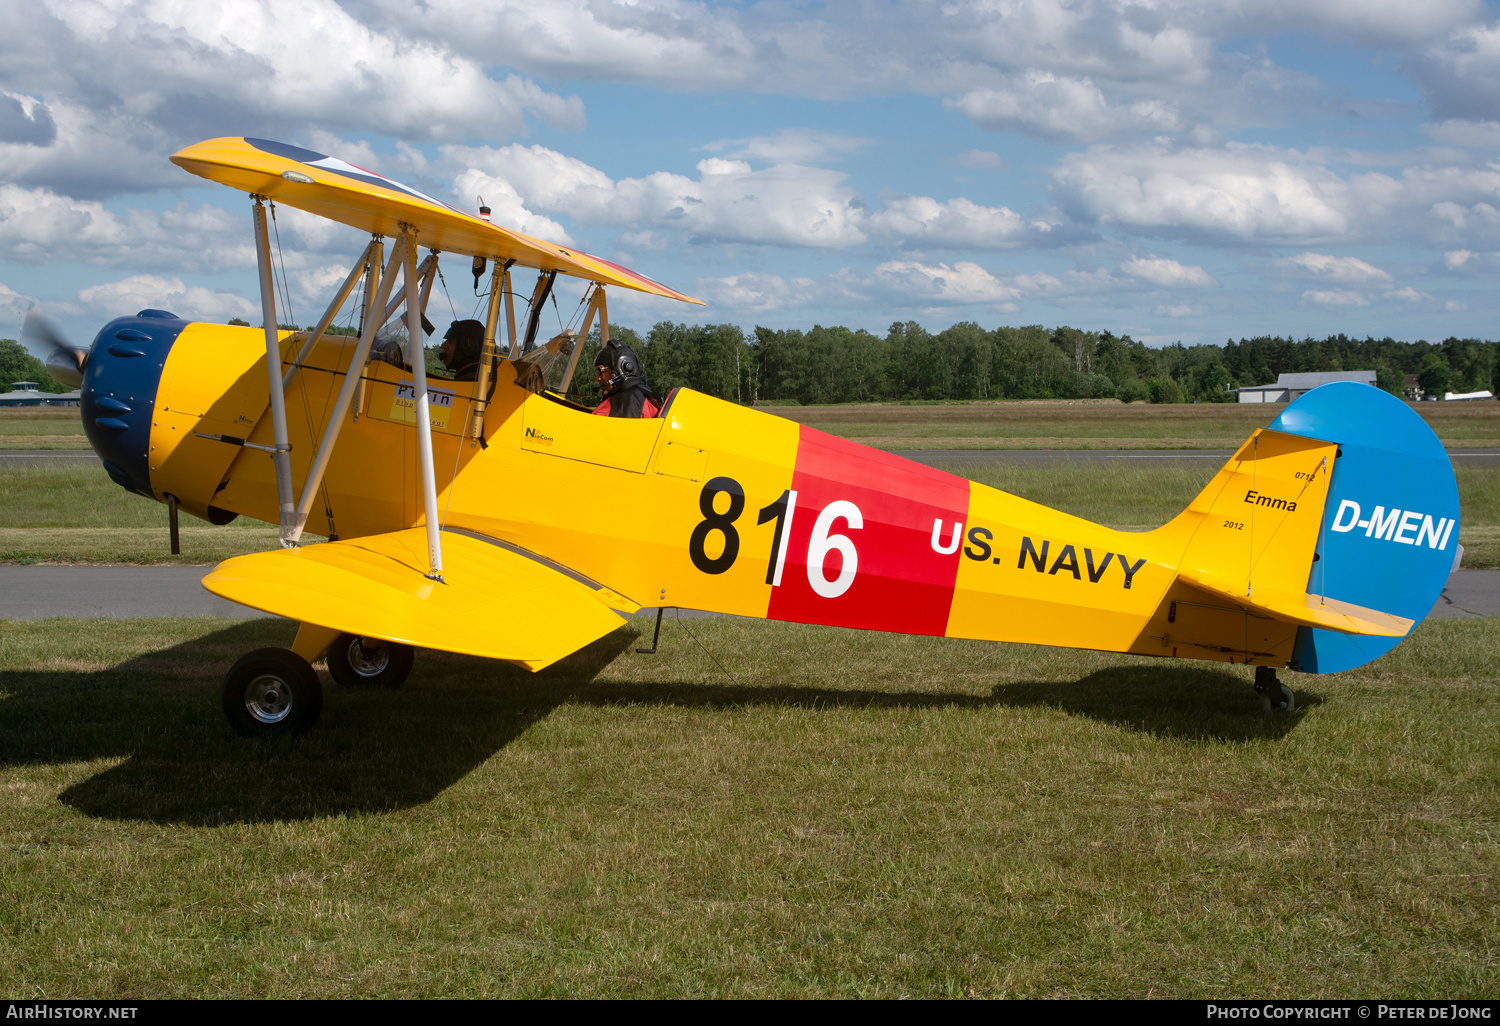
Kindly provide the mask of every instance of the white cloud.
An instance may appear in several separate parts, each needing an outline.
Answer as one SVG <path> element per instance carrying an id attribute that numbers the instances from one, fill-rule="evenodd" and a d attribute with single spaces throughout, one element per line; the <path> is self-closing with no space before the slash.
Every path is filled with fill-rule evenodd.
<path id="1" fill-rule="evenodd" d="M 1218 282 L 1200 266 L 1185 266 L 1175 260 L 1151 256 L 1144 258 L 1134 258 L 1121 264 L 1120 269 L 1124 274 L 1151 282 L 1164 287 L 1192 287 L 1196 288 L 1217 286 Z"/>
<path id="2" fill-rule="evenodd" d="M 812 278 L 787 278 L 758 271 L 717 278 L 699 278 L 696 287 L 698 295 L 714 305 L 727 308 L 743 314 L 755 314 L 808 305 L 825 292 Z"/>
<path id="3" fill-rule="evenodd" d="M 1019 215 L 1007 207 L 980 206 L 962 197 L 943 203 L 929 197 L 909 196 L 889 201 L 883 208 L 870 216 L 870 226 L 877 232 L 925 246 L 988 249 L 1011 248 L 1022 244 L 1028 237 L 1028 226 Z"/>
<path id="4" fill-rule="evenodd" d="M 978 304 L 995 306 L 1003 310 L 1015 309 L 1015 301 L 1026 297 L 1024 290 L 1006 282 L 973 262 L 959 261 L 953 265 L 943 264 L 929 265 L 911 261 L 887 261 L 875 267 L 874 278 L 878 284 L 921 302 L 948 305 Z"/>
<path id="5" fill-rule="evenodd" d="M 129 209 L 119 214 L 97 201 L 74 199 L 46 190 L 0 184 L 0 249 L 15 263 L 42 265 L 59 262 L 192 273 L 253 269 L 256 265 L 249 201 L 238 212 L 207 204 L 192 206 L 183 200 L 165 210 Z M 336 222 L 281 205 L 275 209 L 273 226 L 282 243 L 276 262 L 290 273 L 320 266 L 329 254 L 352 261 L 362 245 L 364 235 Z"/>
<path id="6" fill-rule="evenodd" d="M 1173 105 L 1156 100 L 1142 100 L 1126 105 L 1111 105 L 1100 90 L 1089 78 L 1077 79 L 1040 71 L 1029 71 L 1000 88 L 981 88 L 944 102 L 982 128 L 1015 131 L 1053 141 L 1090 141 L 1129 131 L 1172 131 L 1179 127 L 1178 113 Z"/>
<path id="7" fill-rule="evenodd" d="M 1332 290 L 1309 290 L 1304 292 L 1302 296 L 1304 301 L 1319 305 L 1337 307 L 1362 307 L 1368 305 L 1368 300 L 1360 293 L 1345 289 L 1336 289 Z"/>
<path id="8" fill-rule="evenodd" d="M 1426 0 L 1422 3 L 1409 3 L 1402 0 L 1322 0 L 1313 4 L 1302 0 L 1242 0 L 1226 6 L 1226 13 L 1252 32 L 1268 34 L 1293 28 L 1306 28 L 1337 38 L 1351 38 L 1364 44 L 1403 46 L 1444 35 L 1452 29 L 1483 15 L 1483 7 L 1475 0 Z"/>
<path id="9" fill-rule="evenodd" d="M 828 160 L 836 154 L 855 153 L 865 150 L 874 141 L 867 138 L 847 136 L 804 128 L 788 128 L 771 135 L 713 142 L 703 148 L 711 152 L 729 152 L 731 156 L 778 164 L 806 164 Z"/>
<path id="10" fill-rule="evenodd" d="M 491 208 L 491 222 L 523 233 L 557 243 L 572 245 L 573 239 L 563 226 L 552 219 L 528 209 L 524 201 L 510 182 L 487 174 L 474 167 L 455 176 L 452 192 L 461 207 L 478 208 L 480 198 Z"/>
<path id="11" fill-rule="evenodd" d="M 1471 250 L 1454 250 L 1444 253 L 1444 262 L 1446 267 L 1450 269 L 1457 269 L 1465 265 L 1474 255 Z"/>
<path id="12" fill-rule="evenodd" d="M 166 278 L 155 275 L 134 275 L 112 283 L 84 288 L 77 293 L 77 301 L 84 309 L 101 317 L 112 317 L 146 308 L 165 309 L 191 320 L 225 321 L 232 317 L 259 318 L 260 304 L 233 293 L 186 285 L 180 278 Z"/>
<path id="13" fill-rule="evenodd" d="M 548 3 L 496 2 L 477 5 L 460 0 L 427 0 L 419 8 L 396 0 L 370 0 L 361 5 L 363 16 L 392 35 L 426 39 L 451 45 L 471 61 L 512 66 L 549 79 L 582 79 L 646 82 L 678 88 L 735 88 L 755 85 L 756 71 L 763 67 L 763 47 L 740 27 L 739 13 L 681 0 L 615 3 L 586 0 L 554 0 Z"/>
<path id="14" fill-rule="evenodd" d="M 1360 259 L 1353 257 L 1338 257 L 1311 252 L 1305 252 L 1296 256 L 1276 261 L 1278 267 L 1334 282 L 1343 283 L 1388 282 L 1392 279 L 1390 274 Z"/>
<path id="15" fill-rule="evenodd" d="M 1490 120 L 1467 120 L 1454 118 L 1431 123 L 1423 127 L 1424 132 L 1437 141 L 1450 145 L 1489 150 L 1500 149 L 1500 121 Z"/>
<path id="16" fill-rule="evenodd" d="M 1261 145 L 1231 143 L 1211 148 L 1178 146 L 1166 140 L 1126 147 L 1100 145 L 1065 155 L 1053 171 L 1052 197 L 1078 222 L 1120 226 L 1128 231 L 1230 243 L 1402 240 L 1454 248 L 1500 248 L 1500 169 L 1445 166 L 1410 166 L 1398 178 L 1379 171 L 1340 175 L 1313 154 Z"/>
<path id="17" fill-rule="evenodd" d="M 1422 302 L 1432 300 L 1432 295 L 1418 291 L 1410 287 L 1404 287 L 1399 289 L 1389 290 L 1384 293 L 1384 298 L 1388 300 L 1407 302 Z"/>
<path id="18" fill-rule="evenodd" d="M 1053 172 L 1054 195 L 1078 218 L 1151 231 L 1252 240 L 1345 235 L 1350 228 L 1349 184 L 1324 168 L 1291 162 L 1285 155 L 1267 148 L 1232 144 L 1218 150 L 1179 148 L 1158 144 L 1127 148 L 1099 146 L 1066 155 Z"/>
<path id="19" fill-rule="evenodd" d="M 132 210 L 119 216 L 96 201 L 70 199 L 47 190 L 0 184 L 0 246 L 12 261 L 34 264 L 69 261 L 98 265 L 206 270 L 253 267 L 255 263 L 249 216 L 236 217 L 222 208 L 205 205 L 194 208 L 184 202 L 164 211 Z"/>
<path id="20" fill-rule="evenodd" d="M 1176 318 L 1201 315 L 1203 311 L 1203 307 L 1187 304 L 1178 305 L 1161 305 L 1156 308 L 1155 313 L 1160 316 L 1165 316 Z"/>
<path id="21" fill-rule="evenodd" d="M 1450 300 L 1445 303 L 1445 310 L 1452 312 L 1458 312 L 1468 310 L 1468 305 L 1462 301 L 1454 300 Z"/>
<path id="22" fill-rule="evenodd" d="M 1408 58 L 1404 69 L 1421 90 L 1439 122 L 1454 121 L 1492 122 L 1500 119 L 1500 24 L 1490 22 L 1459 27 L 1445 37 Z"/>
<path id="23" fill-rule="evenodd" d="M 841 172 L 795 165 L 778 165 L 757 172 L 743 162 L 711 157 L 700 163 L 700 179 L 664 172 L 616 181 L 586 163 L 541 146 L 513 145 L 499 148 L 444 147 L 445 160 L 470 167 L 458 179 L 476 172 L 510 183 L 521 202 L 541 209 L 563 212 L 581 225 L 601 224 L 637 230 L 645 227 L 682 231 L 698 242 L 747 243 L 819 248 L 846 246 L 864 241 L 863 214 Z"/>
<path id="24" fill-rule="evenodd" d="M 498 148 L 444 147 L 443 160 L 451 166 L 467 168 L 455 175 L 454 193 L 465 204 L 481 193 L 494 209 L 494 221 L 543 237 L 566 240 L 563 226 L 534 212 L 539 210 L 564 214 L 582 226 L 606 225 L 623 229 L 630 236 L 643 231 L 683 233 L 699 243 L 744 243 L 806 248 L 839 248 L 864 243 L 871 232 L 924 247 L 993 249 L 1012 248 L 1049 235 L 1057 225 L 1042 219 L 1026 220 L 1010 208 L 979 205 L 961 196 L 945 202 L 922 196 L 896 197 L 872 212 L 848 186 L 843 172 L 797 164 L 778 164 L 759 170 L 738 157 L 709 157 L 697 162 L 698 179 L 663 171 L 617 181 L 585 162 L 539 145 L 513 145 Z"/>
<path id="25" fill-rule="evenodd" d="M 6 2 L 4 41 L 0 41 L 0 81 L 25 84 L 24 93 L 7 92 L 0 101 L 33 102 L 29 118 L 15 116 L 10 103 L 0 102 L 0 179 L 86 196 L 181 184 L 181 173 L 164 159 L 184 144 L 228 131 L 301 135 L 300 126 L 374 131 L 419 140 L 451 138 L 470 133 L 491 137 L 523 132 L 532 116 L 562 130 L 580 129 L 586 121 L 581 100 L 552 93 L 515 74 L 498 81 L 484 72 L 488 61 L 460 57 L 451 45 L 372 30 L 333 0 L 277 0 L 219 5 L 157 0 L 138 2 L 18 3 Z"/>
<path id="26" fill-rule="evenodd" d="M 20 339 L 19 324 L 21 319 L 31 304 L 30 299 L 22 295 L 3 283 L 0 283 L 0 315 L 6 324 L 16 326 L 16 338 Z"/>

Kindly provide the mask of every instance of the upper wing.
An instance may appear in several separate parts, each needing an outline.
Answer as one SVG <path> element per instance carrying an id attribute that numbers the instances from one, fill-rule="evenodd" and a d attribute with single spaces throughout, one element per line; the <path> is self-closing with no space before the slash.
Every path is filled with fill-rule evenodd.
<path id="1" fill-rule="evenodd" d="M 423 246 L 499 261 L 514 260 L 522 266 L 547 270 L 700 305 L 701 301 L 676 291 L 617 264 L 495 225 L 387 178 L 319 152 L 266 140 L 224 136 L 187 147 L 173 155 L 171 161 L 188 171 L 211 180 L 376 234 L 397 235 L 403 222 L 416 227 Z"/>
<path id="2" fill-rule="evenodd" d="M 443 532 L 444 582 L 427 579 L 426 529 L 418 527 L 388 534 L 235 557 L 220 563 L 202 582 L 209 591 L 233 601 L 280 616 L 341 631 L 418 646 L 510 661 L 535 672 L 620 627 L 638 604 L 555 563 L 508 544 L 465 531 Z"/>

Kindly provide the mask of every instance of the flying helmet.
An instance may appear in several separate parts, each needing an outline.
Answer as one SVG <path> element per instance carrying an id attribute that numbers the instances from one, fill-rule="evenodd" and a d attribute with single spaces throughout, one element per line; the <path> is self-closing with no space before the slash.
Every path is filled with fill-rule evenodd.
<path id="1" fill-rule="evenodd" d="M 444 342 L 452 341 L 454 345 L 452 357 L 445 364 L 452 370 L 459 370 L 478 363 L 482 352 L 485 328 L 483 323 L 476 319 L 453 321 L 444 336 Z"/>
<path id="2" fill-rule="evenodd" d="M 642 366 L 640 358 L 632 347 L 611 340 L 608 344 L 601 348 L 595 359 L 596 366 L 604 367 L 610 370 L 613 376 L 613 384 L 617 386 L 627 379 L 642 377 Z"/>

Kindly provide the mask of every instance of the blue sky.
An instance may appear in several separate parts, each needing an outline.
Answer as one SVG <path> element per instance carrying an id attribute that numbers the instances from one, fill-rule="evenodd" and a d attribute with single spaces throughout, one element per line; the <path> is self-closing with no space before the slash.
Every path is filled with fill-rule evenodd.
<path id="1" fill-rule="evenodd" d="M 1238 3 L 1108 2 L 701 3 L 649 0 L 512 3 L 284 0 L 206 5 L 180 0 L 0 0 L 0 314 L 13 324 L 36 301 L 80 342 L 111 317 L 155 305 L 198 319 L 258 318 L 247 199 L 178 171 L 166 158 L 181 146 L 216 135 L 261 135 L 337 155 L 471 208 L 482 193 L 500 222 L 612 258 L 707 301 L 706 311 L 648 297 L 612 296 L 612 318 L 643 329 L 661 318 L 794 328 L 835 322 L 882 332 L 892 322 L 1068 325 L 1126 333 L 1150 342 L 1214 342 L 1266 333 L 1498 337 L 1493 279 L 1500 260 L 1500 30 L 1496 7 L 1471 0 L 1244 0 Z M 363 243 L 360 234 L 288 211 L 279 219 L 297 320 L 311 322 Z M 474 308 L 465 268 L 444 275 L 459 316 Z"/>

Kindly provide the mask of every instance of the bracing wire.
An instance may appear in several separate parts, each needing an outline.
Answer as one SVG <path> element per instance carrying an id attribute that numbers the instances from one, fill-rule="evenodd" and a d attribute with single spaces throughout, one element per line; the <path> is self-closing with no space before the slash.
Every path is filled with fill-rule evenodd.
<path id="1" fill-rule="evenodd" d="M 451 506 L 456 489 L 458 465 L 464 447 L 462 443 L 455 448 L 455 457 L 452 471 L 450 475 L 447 500 L 439 524 L 440 531 L 449 522 Z M 470 401 L 465 417 L 460 438 L 468 438 L 472 419 L 474 414 L 474 403 Z"/>
<path id="2" fill-rule="evenodd" d="M 276 239 L 277 255 L 281 270 L 281 276 L 280 281 L 283 304 L 287 314 L 287 323 L 295 325 L 296 321 L 292 311 L 289 294 L 289 283 L 285 265 L 283 252 L 279 237 L 279 226 L 277 222 L 275 200 L 271 200 L 269 205 L 273 230 Z"/>
<path id="3" fill-rule="evenodd" d="M 598 286 L 593 286 L 585 291 L 577 307 L 568 320 L 566 330 L 571 332 L 575 324 L 581 325 L 583 317 L 589 301 L 593 294 L 594 290 Z"/>
<path id="4" fill-rule="evenodd" d="M 440 266 L 435 266 L 434 270 L 437 276 L 444 295 L 450 307 L 450 311 L 454 320 L 458 320 L 454 305 L 446 285 L 446 282 L 442 274 Z"/>
<path id="5" fill-rule="evenodd" d="M 743 686 L 736 676 L 728 671 L 703 644 L 691 630 L 689 626 L 682 620 L 680 607 L 674 610 L 676 621 L 686 630 L 690 637 L 721 672 L 731 681 L 738 686 Z"/>
<path id="6" fill-rule="evenodd" d="M 330 540 L 336 539 L 337 531 L 326 474 L 318 484 L 329 529 Z M 311 413 L 308 392 L 303 376 L 299 375 L 297 383 L 310 438 L 315 435 L 315 426 Z M 362 308 L 365 281 L 362 277 L 351 298 L 355 300 L 354 305 L 346 305 L 344 317 L 345 327 L 352 326 L 355 311 Z M 334 393 L 338 374 L 330 375 L 329 385 L 324 397 L 321 418 L 326 422 Z M 357 373 L 352 364 L 344 373 Z M 351 362 L 356 349 L 350 349 Z M 311 368 L 302 366 L 303 374 Z"/>

